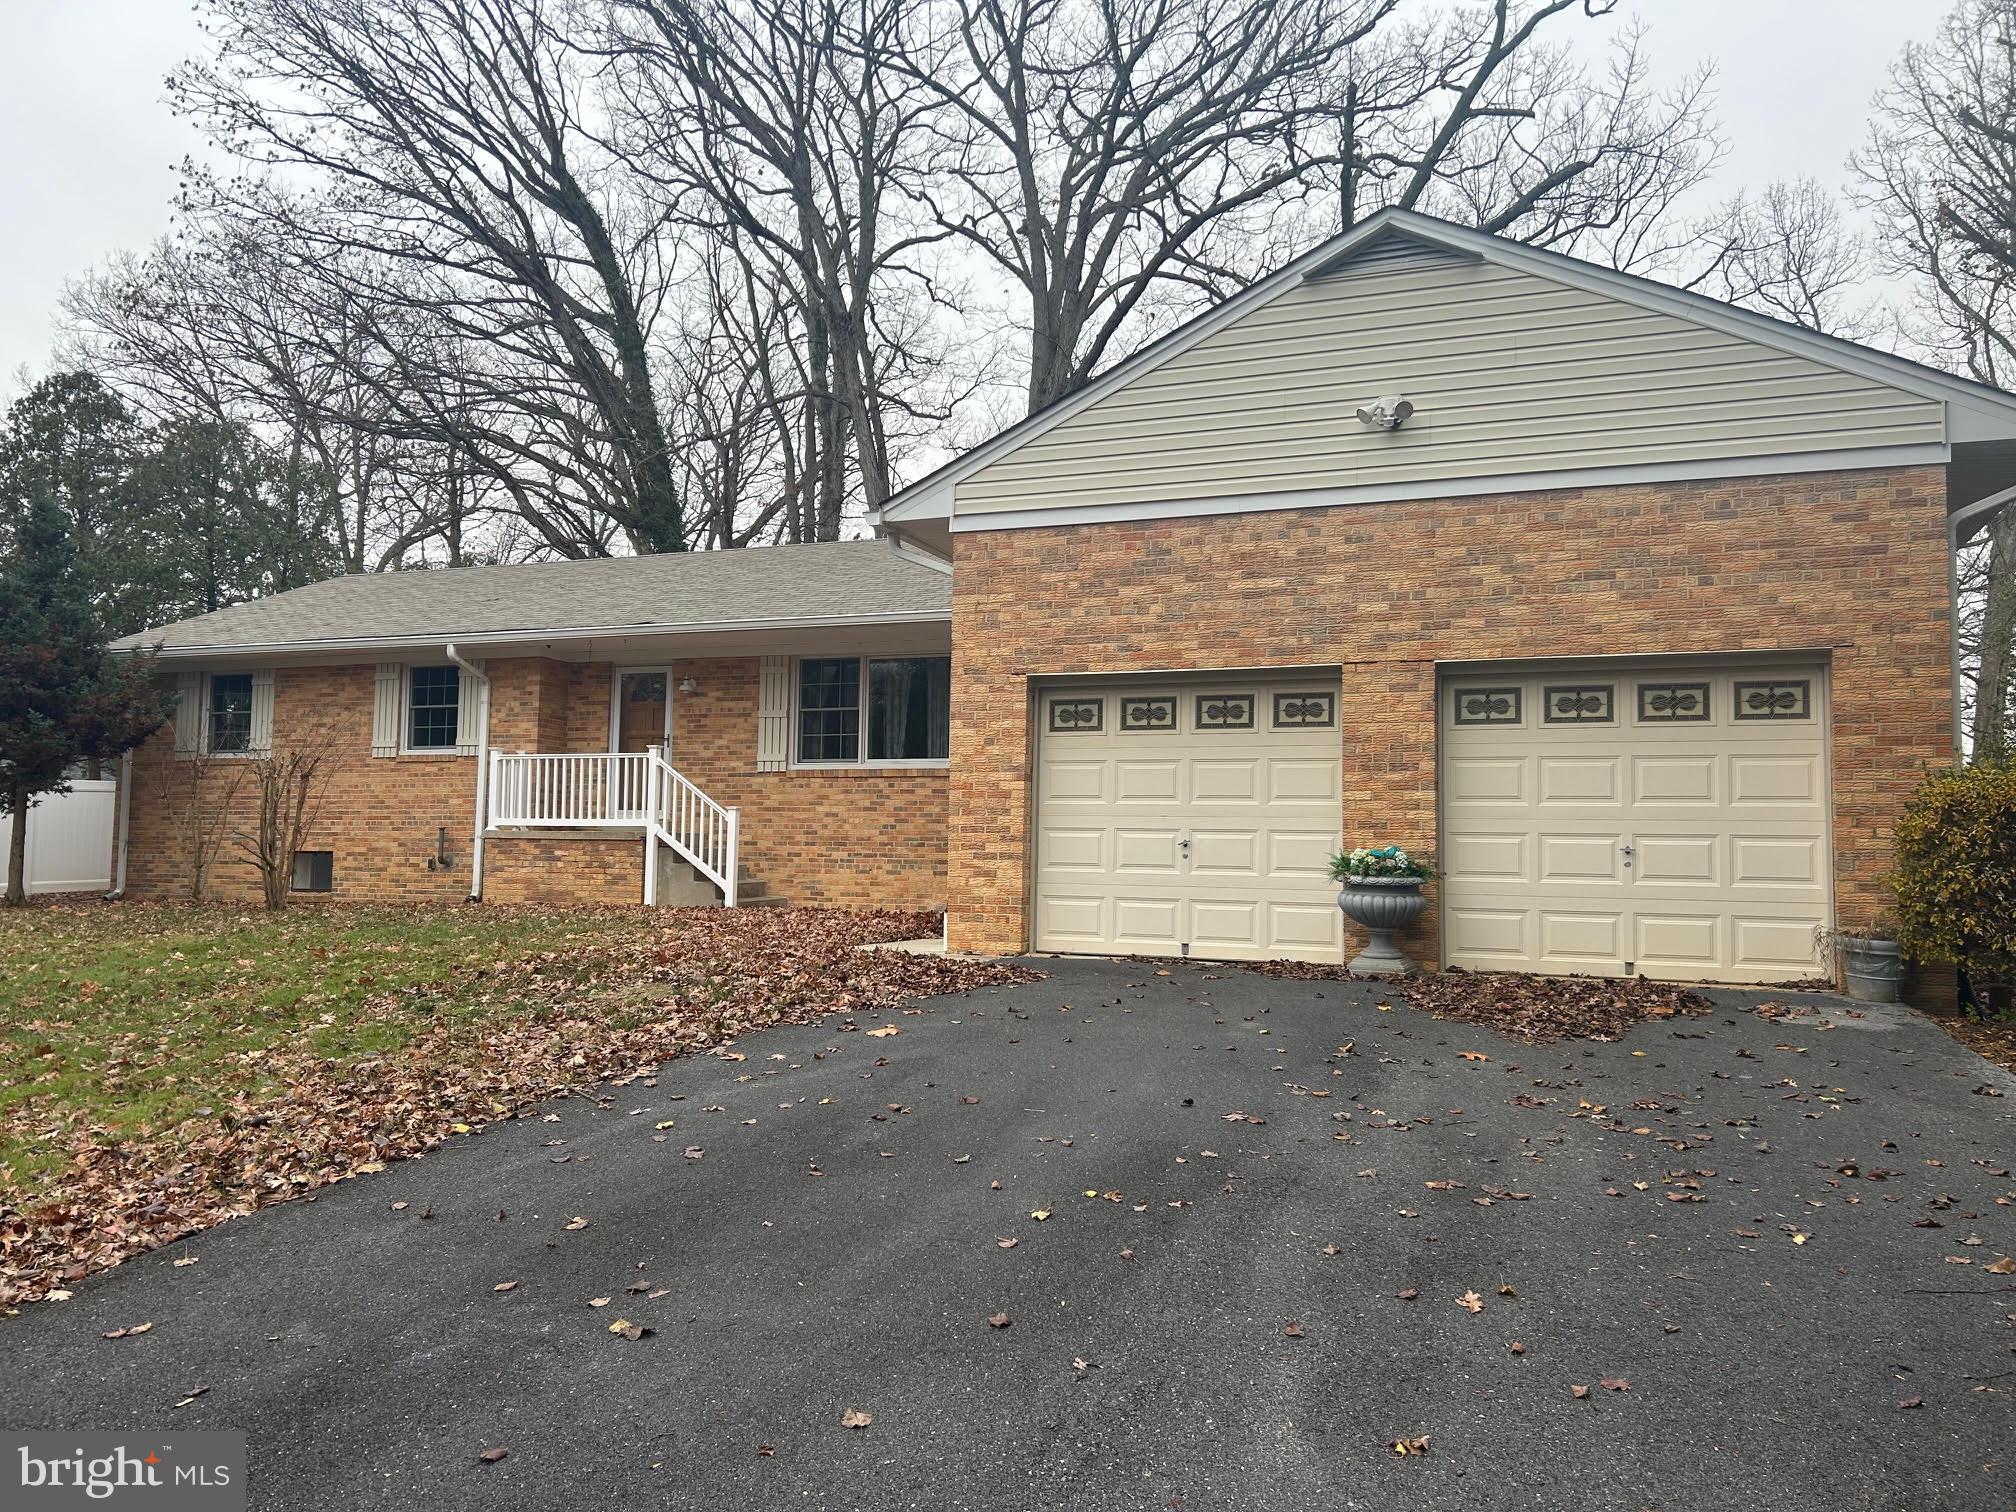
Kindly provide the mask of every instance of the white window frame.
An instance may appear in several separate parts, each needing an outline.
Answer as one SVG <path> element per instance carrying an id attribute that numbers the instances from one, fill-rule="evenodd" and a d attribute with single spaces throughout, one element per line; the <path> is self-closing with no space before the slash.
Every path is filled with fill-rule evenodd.
<path id="1" fill-rule="evenodd" d="M 249 670 L 242 672 L 204 672 L 200 682 L 200 718 L 197 750 L 202 757 L 220 760 L 255 760 L 261 753 L 251 745 L 251 705 L 247 709 L 248 729 L 248 744 L 244 750 L 216 751 L 212 750 L 212 705 L 214 680 L 220 676 L 243 676 L 254 690 L 252 696 L 256 699 L 257 674 Z"/>
<path id="2" fill-rule="evenodd" d="M 675 689 L 672 664 L 612 665 L 609 692 L 608 752 L 614 753 L 619 750 L 621 715 L 620 695 L 623 677 L 627 675 L 661 673 L 666 679 L 666 711 L 660 744 L 669 754 L 672 740 Z"/>
<path id="3" fill-rule="evenodd" d="M 460 682 L 465 673 L 451 662 L 408 663 L 402 671 L 399 716 L 399 755 L 454 756 L 461 754 L 460 703 Z M 455 741 L 443 746 L 416 746 L 411 744 L 412 720 L 413 673 L 417 670 L 435 670 L 444 668 L 454 670 L 457 675 L 457 728 Z"/>
<path id="4" fill-rule="evenodd" d="M 791 659 L 790 712 L 788 735 L 789 767 L 798 770 L 948 770 L 950 758 L 930 758 L 870 760 L 865 754 L 868 746 L 870 689 L 868 665 L 871 661 L 949 659 L 945 653 L 892 652 L 857 654 L 859 711 L 856 760 L 805 761 L 800 759 L 800 700 L 802 689 L 802 661 L 846 660 L 841 656 L 795 656 Z M 948 703 L 951 692 L 948 678 Z"/>

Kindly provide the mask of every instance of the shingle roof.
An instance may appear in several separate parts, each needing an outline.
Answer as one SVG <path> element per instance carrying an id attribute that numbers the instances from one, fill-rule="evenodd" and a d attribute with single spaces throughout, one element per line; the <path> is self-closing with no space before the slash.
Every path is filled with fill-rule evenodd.
<path id="1" fill-rule="evenodd" d="M 865 540 L 723 551 L 345 576 L 247 602 L 116 640 L 114 650 L 160 644 L 167 652 L 312 644 L 419 642 L 560 633 L 611 634 L 800 622 L 902 620 L 950 617 L 950 572 L 897 550 L 888 540 Z"/>

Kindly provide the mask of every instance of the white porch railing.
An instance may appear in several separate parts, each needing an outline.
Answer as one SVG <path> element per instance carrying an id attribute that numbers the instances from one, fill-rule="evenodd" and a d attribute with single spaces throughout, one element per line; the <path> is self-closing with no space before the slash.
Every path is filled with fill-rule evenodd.
<path id="1" fill-rule="evenodd" d="M 667 845 L 722 891 L 725 906 L 736 906 L 739 871 L 739 811 L 719 804 L 663 759 L 661 747 L 643 753 L 511 754 L 492 750 L 488 787 L 488 826 L 577 829 L 642 827 L 646 833 L 643 902 L 656 902 L 656 845 Z"/>
<path id="2" fill-rule="evenodd" d="M 490 790 L 490 825 L 583 828 L 643 825 L 647 814 L 649 753 L 509 754 L 493 751 Z"/>

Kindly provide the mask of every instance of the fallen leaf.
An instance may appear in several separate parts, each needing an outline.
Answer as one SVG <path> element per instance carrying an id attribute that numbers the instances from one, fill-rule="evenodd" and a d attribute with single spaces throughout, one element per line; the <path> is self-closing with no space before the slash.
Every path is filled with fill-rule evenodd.
<path id="1" fill-rule="evenodd" d="M 1047 1220 L 1050 1215 L 1050 1211 L 1046 1209 L 1039 1209 L 1031 1211 L 1030 1215 L 1031 1219 L 1039 1222 Z"/>
<path id="2" fill-rule="evenodd" d="M 873 1414 L 856 1408 L 848 1408 L 843 1414 L 841 1422 L 844 1429 L 862 1429 L 870 1425 L 874 1420 Z"/>
<path id="3" fill-rule="evenodd" d="M 606 1295 L 601 1297 L 591 1298 L 588 1303 L 589 1307 L 599 1309 L 607 1306 L 612 1299 Z"/>
<path id="4" fill-rule="evenodd" d="M 508 1457 L 509 1452 L 508 1448 L 501 1446 L 494 1446 L 483 1449 L 477 1457 L 480 1463 L 496 1463 Z"/>
<path id="5" fill-rule="evenodd" d="M 176 1269 L 194 1265 L 200 1262 L 200 1256 L 191 1255 L 177 1258 L 171 1262 Z"/>
<path id="6" fill-rule="evenodd" d="M 1898 1400 L 1897 1405 L 1898 1410 L 1909 1410 L 1922 1408 L 1924 1404 L 1922 1396 L 1916 1395 Z"/>
<path id="7" fill-rule="evenodd" d="M 1465 1293 L 1456 1301 L 1458 1305 L 1474 1315 L 1481 1312 L 1484 1307 L 1483 1299 L 1473 1290 Z"/>
<path id="8" fill-rule="evenodd" d="M 1521 1341 L 1513 1340 L 1508 1343 L 1508 1348 L 1511 1353 L 1516 1356 L 1523 1356 L 1526 1352 L 1526 1347 Z"/>
<path id="9" fill-rule="evenodd" d="M 589 1226 L 589 1220 L 581 1216 L 574 1216 L 564 1226 L 564 1231 L 579 1231 Z"/>
<path id="10" fill-rule="evenodd" d="M 867 1037 L 886 1037 L 898 1035 L 901 1031 L 899 1026 L 891 1025 L 884 1025 L 873 1030 L 867 1031 Z"/>
<path id="11" fill-rule="evenodd" d="M 608 1331 L 630 1341 L 635 1341 L 652 1334 L 654 1330 L 648 1326 L 635 1324 L 626 1319 L 620 1317 L 608 1325 Z"/>
<path id="12" fill-rule="evenodd" d="M 1591 1388 L 1585 1384 L 1576 1384 L 1571 1386 L 1571 1393 L 1574 1399 L 1581 1400 L 1589 1397 Z"/>
<path id="13" fill-rule="evenodd" d="M 506 1293 L 516 1289 L 519 1283 L 516 1279 L 499 1282 L 493 1286 L 493 1292 Z"/>
<path id="14" fill-rule="evenodd" d="M 1614 1378 L 1604 1378 L 1599 1382 L 1605 1389 L 1615 1392 L 1625 1392 L 1631 1390 L 1631 1383 L 1628 1378 L 1616 1377 Z"/>
<path id="15" fill-rule="evenodd" d="M 1395 1453 L 1403 1457 L 1424 1455 L 1429 1451 L 1430 1437 L 1424 1434 L 1415 1437 L 1397 1438 L 1391 1442 L 1391 1447 Z"/>
<path id="16" fill-rule="evenodd" d="M 1418 1289 L 1410 1287 L 1395 1294 L 1398 1300 L 1411 1301 L 1416 1300 L 1419 1294 Z"/>
<path id="17" fill-rule="evenodd" d="M 2004 1254 L 1992 1262 L 1987 1263 L 1983 1268 L 1988 1274 L 2005 1275 L 2016 1273 L 2016 1259 Z"/>
<path id="18" fill-rule="evenodd" d="M 1005 1310 L 989 1316 L 987 1320 L 990 1327 L 997 1329 L 1004 1329 L 1010 1326 L 1012 1321 L 1010 1315 Z"/>
<path id="19" fill-rule="evenodd" d="M 155 1325 L 151 1320 L 137 1324 L 106 1331 L 101 1335 L 104 1339 L 113 1340 L 142 1335 L 152 1330 Z"/>
<path id="20" fill-rule="evenodd" d="M 1299 1339 L 1304 1337 L 1304 1332 L 1299 1322 L 1290 1321 L 1284 1328 L 1284 1336 L 1293 1339 Z"/>

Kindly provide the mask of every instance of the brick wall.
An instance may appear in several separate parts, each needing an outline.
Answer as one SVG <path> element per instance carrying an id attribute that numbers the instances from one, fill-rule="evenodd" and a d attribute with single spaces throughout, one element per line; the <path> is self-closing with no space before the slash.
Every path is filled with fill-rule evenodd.
<path id="1" fill-rule="evenodd" d="M 453 901 L 469 892 L 475 759 L 441 754 L 374 759 L 370 752 L 374 667 L 280 667 L 274 673 L 274 738 L 276 753 L 292 745 L 322 752 L 317 817 L 305 848 L 332 850 L 332 896 L 339 899 Z M 176 760 L 172 723 L 136 752 L 128 850 L 128 896 L 149 899 L 188 897 L 193 847 L 183 839 L 194 804 L 223 815 L 232 834 L 251 830 L 256 814 L 256 784 L 248 764 L 225 758 Z M 257 872 L 228 837 L 212 873 L 211 897 L 256 900 L 260 891 Z M 429 869 L 445 825 L 450 865 Z M 506 670 L 497 684 L 510 697 L 511 676 Z"/>
<path id="2" fill-rule="evenodd" d="M 756 771 L 757 659 L 682 661 L 672 679 L 694 678 L 697 692 L 675 695 L 674 763 L 719 802 L 741 808 L 744 865 L 795 904 L 940 908 L 945 900 L 946 771 Z M 371 757 L 372 666 L 276 668 L 274 724 L 276 749 L 295 741 L 324 751 L 323 794 L 309 848 L 333 851 L 333 896 L 355 900 L 454 899 L 468 895 L 476 765 L 472 756 Z M 136 753 L 128 877 L 129 896 L 155 898 L 187 896 L 190 847 L 177 838 L 195 796 L 228 810 L 233 832 L 247 828 L 255 811 L 249 771 L 243 763 L 175 760 L 171 725 Z M 492 745 L 506 751 L 601 751 L 609 748 L 610 664 L 509 657 L 490 661 Z M 641 840 L 492 836 L 486 844 L 485 897 L 493 900 L 562 903 L 635 902 L 641 890 Z M 228 842 L 212 873 L 211 897 L 252 900 L 259 892 L 256 873 Z M 441 826 L 448 832 L 449 867 L 428 869 Z"/>
<path id="3" fill-rule="evenodd" d="M 754 657 L 684 660 L 673 668 L 674 685 L 689 678 L 696 684 L 694 693 L 674 692 L 672 763 L 718 802 L 741 808 L 743 853 L 746 867 L 794 904 L 941 909 L 946 901 L 946 828 L 947 772 L 943 769 L 808 769 L 761 772 L 756 767 L 759 662 Z"/>
<path id="4" fill-rule="evenodd" d="M 1001 953 L 1027 948 L 1030 788 L 1029 678 L 1046 674 L 1341 663 L 1344 832 L 1434 842 L 1437 660 L 1820 649 L 1830 651 L 1836 914 L 1845 927 L 1884 913 L 1893 821 L 1925 768 L 1951 754 L 1944 469 L 1925 467 L 1626 487 L 955 535 L 953 731 L 949 837 L 952 945 Z M 1419 959 L 1439 958 L 1432 914 L 1408 944 Z"/>

